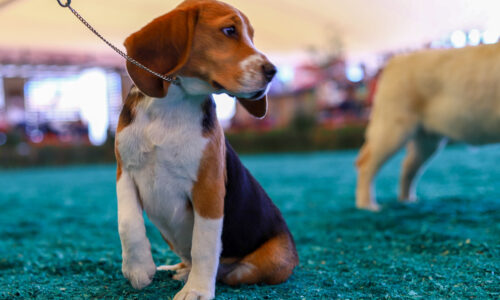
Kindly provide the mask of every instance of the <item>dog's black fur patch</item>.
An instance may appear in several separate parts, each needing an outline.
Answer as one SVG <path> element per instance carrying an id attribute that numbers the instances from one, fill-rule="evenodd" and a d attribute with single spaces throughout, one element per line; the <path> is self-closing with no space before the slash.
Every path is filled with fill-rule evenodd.
<path id="1" fill-rule="evenodd" d="M 226 164 L 227 172 L 226 193 L 224 205 L 224 217 L 222 235 L 222 257 L 243 257 L 259 248 L 263 243 L 281 233 L 285 232 L 289 233 L 287 226 L 279 210 L 272 201 L 260 185 L 250 173 L 243 165 L 235 152 L 226 139 Z"/>
<path id="2" fill-rule="evenodd" d="M 211 131 L 214 128 L 216 119 L 217 118 L 216 113 L 216 108 L 215 103 L 212 97 L 210 96 L 202 103 L 202 107 L 203 115 L 202 123 L 203 133 L 207 133 Z"/>

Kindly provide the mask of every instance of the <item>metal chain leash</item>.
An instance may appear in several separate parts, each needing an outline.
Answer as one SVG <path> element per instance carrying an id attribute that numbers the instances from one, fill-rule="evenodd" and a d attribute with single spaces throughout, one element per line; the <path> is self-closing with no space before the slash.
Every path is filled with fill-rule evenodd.
<path id="1" fill-rule="evenodd" d="M 71 0 L 66 0 L 64 4 L 62 0 L 57 0 L 57 1 L 61 7 L 65 8 L 67 7 L 84 25 L 98 37 L 103 41 L 116 52 L 128 61 L 140 68 L 160 78 L 161 79 L 174 84 L 178 84 L 178 79 L 174 77 L 170 76 L 166 76 L 152 70 L 135 60 L 119 49 L 111 43 L 106 39 L 85 20 L 76 10 L 71 7 Z"/>

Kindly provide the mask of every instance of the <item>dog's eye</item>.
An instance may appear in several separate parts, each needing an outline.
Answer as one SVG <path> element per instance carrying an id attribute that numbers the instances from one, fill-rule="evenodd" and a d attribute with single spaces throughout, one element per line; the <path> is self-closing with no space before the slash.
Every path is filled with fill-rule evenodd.
<path id="1" fill-rule="evenodd" d="M 236 37 L 237 35 L 236 28 L 233 26 L 229 26 L 231 27 L 226 27 L 222 29 L 222 31 L 226 36 L 231 37 Z"/>

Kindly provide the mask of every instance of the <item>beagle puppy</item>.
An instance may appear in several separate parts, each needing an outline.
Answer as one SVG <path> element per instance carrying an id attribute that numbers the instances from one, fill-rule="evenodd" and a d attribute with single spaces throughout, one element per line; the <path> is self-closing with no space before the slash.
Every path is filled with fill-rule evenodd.
<path id="1" fill-rule="evenodd" d="M 408 148 L 401 174 L 399 198 L 401 202 L 416 202 L 415 188 L 416 182 L 426 162 L 445 144 L 446 138 L 477 145 L 500 142 L 500 87 L 498 80 L 500 73 L 500 43 L 491 45 L 441 50 L 428 50 L 393 58 L 384 70 L 377 89 L 371 119 L 366 132 L 366 138 L 357 161 L 358 174 L 356 196 L 356 204 L 358 208 L 378 211 L 380 208 L 372 194 L 371 184 L 380 167 L 395 153 L 406 144 Z"/>
<path id="2" fill-rule="evenodd" d="M 254 30 L 243 13 L 227 4 L 211 0 L 187 0 L 172 11 L 156 19 L 126 39 L 125 44 L 128 55 L 157 72 L 177 78 L 173 84 L 162 80 L 128 62 L 127 70 L 135 85 L 129 93 L 120 115 L 116 139 L 118 218 L 123 260 L 122 272 L 135 289 L 142 289 L 151 283 L 156 270 L 175 270 L 173 278 L 187 282 L 174 299 L 210 299 L 214 297 L 216 280 L 231 285 L 264 283 L 276 285 L 287 280 L 298 263 L 298 257 L 293 239 L 280 212 L 259 184 L 243 165 L 227 141 L 216 117 L 213 93 L 227 93 L 234 96 L 256 118 L 264 118 L 267 108 L 266 92 L 277 70 L 263 54 L 256 49 L 253 43 Z M 155 267 L 144 225 L 143 210 L 170 247 L 180 257 L 181 263 L 171 266 Z"/>

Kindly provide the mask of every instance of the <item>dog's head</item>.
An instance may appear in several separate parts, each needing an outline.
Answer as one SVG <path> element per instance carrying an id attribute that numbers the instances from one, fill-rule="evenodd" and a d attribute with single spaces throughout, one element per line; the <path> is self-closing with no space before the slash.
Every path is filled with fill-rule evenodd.
<path id="1" fill-rule="evenodd" d="M 247 17 L 238 10 L 227 4 L 212 0 L 187 0 L 172 11 L 154 20 L 143 28 L 126 39 L 125 44 L 128 55 L 156 72 L 166 75 L 179 77 L 183 88 L 189 93 L 198 94 L 207 94 L 225 92 L 238 98 L 241 104 L 253 115 L 260 118 L 265 116 L 267 109 L 267 93 L 270 83 L 276 72 L 276 68 L 253 44 L 253 29 Z M 170 84 L 127 61 L 127 70 L 133 81 L 142 92 L 151 97 L 164 97 L 167 93 Z M 193 77 L 197 83 L 191 82 Z"/>

